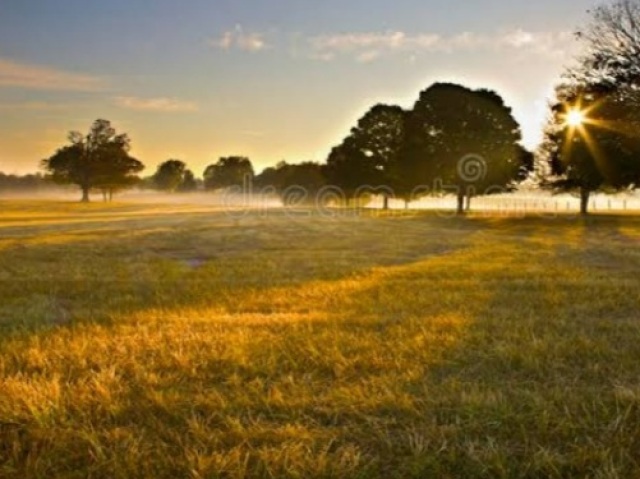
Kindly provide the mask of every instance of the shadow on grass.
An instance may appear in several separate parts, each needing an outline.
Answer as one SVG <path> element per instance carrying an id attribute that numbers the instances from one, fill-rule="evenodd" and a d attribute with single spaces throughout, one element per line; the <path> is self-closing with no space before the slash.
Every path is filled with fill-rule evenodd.
<path id="1" fill-rule="evenodd" d="M 140 246 L 132 245 L 122 261 L 138 271 L 139 293 L 131 294 L 135 280 L 107 281 L 101 275 L 72 295 L 63 284 L 55 292 L 75 301 L 68 308 L 76 313 L 102 301 L 101 310 L 84 312 L 90 320 L 31 336 L 15 336 L 1 345 L 12 405 L 2 407 L 19 427 L 5 443 L 14 445 L 9 459 L 17 474 L 38 471 L 42 476 L 92 472 L 97 477 L 179 477 L 189 474 L 198 477 L 555 477 L 602 475 L 613 469 L 631 476 L 638 470 L 638 413 L 631 394 L 638 361 L 632 316 L 610 325 L 605 314 L 632 315 L 635 299 L 629 282 L 621 290 L 615 274 L 605 283 L 576 257 L 562 256 L 563 246 L 573 241 L 579 249 L 585 229 L 551 228 L 543 221 L 465 221 L 442 236 L 441 224 L 430 219 L 422 228 L 412 224 L 400 229 L 396 221 L 379 228 L 366 222 L 355 232 L 351 221 L 338 224 L 280 223 L 263 237 L 254 238 L 260 223 L 244 225 L 244 235 L 225 239 L 203 226 L 183 235 L 149 233 Z M 73 258 L 92 258 L 99 272 L 126 274 L 107 262 L 121 245 L 93 241 L 74 253 Z M 181 260 L 208 237 L 213 259 L 193 268 Z M 52 251 L 39 246 L 28 259 L 48 257 Z M 106 262 L 95 262 L 95 251 L 103 252 Z M 81 268 L 72 272 L 84 279 L 89 271 Z M 23 384 L 20 374 L 42 384 Z M 258 245 L 247 256 L 241 252 L 250 244 Z M 241 249 L 223 245 L 246 240 Z M 47 280 L 35 289 L 46 292 Z M 618 391 L 627 387 L 626 401 Z"/>

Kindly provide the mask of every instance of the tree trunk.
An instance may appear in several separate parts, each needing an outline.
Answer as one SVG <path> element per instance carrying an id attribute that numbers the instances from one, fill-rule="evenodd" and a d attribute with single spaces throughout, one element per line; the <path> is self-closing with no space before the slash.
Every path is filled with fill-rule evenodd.
<path id="1" fill-rule="evenodd" d="M 112 202 L 113 200 L 113 189 L 109 189 L 109 202 Z"/>
<path id="2" fill-rule="evenodd" d="M 457 195 L 457 215 L 462 217 L 465 213 L 465 200 L 466 194 L 465 196 L 464 192 L 460 191 Z"/>
<path id="3" fill-rule="evenodd" d="M 471 194 L 467 194 L 466 199 L 465 211 L 468 212 L 471 210 L 471 204 L 472 196 Z"/>
<path id="4" fill-rule="evenodd" d="M 103 189 L 102 192 L 103 198 L 103 202 L 107 202 L 107 191 Z"/>
<path id="5" fill-rule="evenodd" d="M 387 194 L 383 195 L 383 210 L 389 210 L 389 198 Z"/>
<path id="6" fill-rule="evenodd" d="M 90 202 L 89 191 L 89 187 L 83 186 L 82 186 L 82 197 L 81 202 L 86 203 Z"/>
<path id="7" fill-rule="evenodd" d="M 591 192 L 589 190 L 585 188 L 581 188 L 580 193 L 580 213 L 582 216 L 586 216 L 589 214 L 588 210 L 588 206 Z"/>

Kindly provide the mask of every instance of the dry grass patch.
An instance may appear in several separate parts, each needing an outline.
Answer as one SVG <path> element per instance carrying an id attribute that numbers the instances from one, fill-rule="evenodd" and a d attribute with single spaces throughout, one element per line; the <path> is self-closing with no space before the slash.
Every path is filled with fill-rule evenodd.
<path id="1" fill-rule="evenodd" d="M 276 212 L 250 215 L 237 222 L 215 210 L 179 215 L 154 207 L 112 206 L 94 227 L 108 227 L 111 217 L 137 216 L 117 234 L 81 239 L 68 234 L 28 215 L 42 215 L 43 205 L 30 205 L 21 221 L 29 224 L 29 244 L 21 245 L 20 229 L 13 230 L 17 240 L 0 251 L 2 302 L 0 314 L 0 475 L 7 477 L 567 477 L 631 477 L 640 472 L 639 329 L 637 318 L 640 255 L 626 234 L 640 229 L 636 218 L 595 218 L 588 223 L 560 219 L 487 219 L 449 220 L 428 215 L 325 218 Z M 73 230 L 80 206 L 52 205 L 69 215 L 68 230 Z M 21 206 L 13 203 L 9 209 L 15 217 Z"/>

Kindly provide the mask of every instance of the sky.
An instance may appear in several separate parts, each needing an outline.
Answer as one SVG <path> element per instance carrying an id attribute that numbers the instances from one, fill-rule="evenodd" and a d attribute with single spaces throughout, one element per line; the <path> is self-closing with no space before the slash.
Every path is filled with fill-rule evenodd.
<path id="1" fill-rule="evenodd" d="M 339 144 L 359 118 L 375 103 L 389 103 L 411 108 L 422 91 L 435 81 L 452 81 L 476 88 L 493 88 L 504 97 L 522 126 L 525 145 L 532 148 L 539 142 L 549 94 L 580 48 L 573 34 L 586 20 L 595 0 L 333 0 L 115 0 L 96 2 L 84 0 L 0 0 L 0 171 L 19 174 L 38 171 L 38 163 L 64 145 L 69 130 L 86 131 L 97 118 L 109 119 L 118 131 L 128 133 L 132 140 L 132 155 L 147 164 L 146 174 L 152 174 L 159 163 L 170 158 L 182 159 L 199 175 L 222 156 L 249 156 L 258 171 L 277 162 L 324 161 L 331 147 Z"/>

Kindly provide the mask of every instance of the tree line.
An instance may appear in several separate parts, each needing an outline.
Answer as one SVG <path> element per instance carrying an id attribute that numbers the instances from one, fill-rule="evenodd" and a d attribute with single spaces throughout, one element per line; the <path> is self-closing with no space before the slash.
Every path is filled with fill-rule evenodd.
<path id="1" fill-rule="evenodd" d="M 136 185 L 168 192 L 214 191 L 232 188 L 251 188 L 280 195 L 285 203 L 304 194 L 309 199 L 324 188 L 334 187 L 346 201 L 358 200 L 364 193 L 381 195 L 387 208 L 389 198 L 399 198 L 408 203 L 425 195 L 449 195 L 455 198 L 457 213 L 470 209 L 472 197 L 514 190 L 524 178 L 534 178 L 540 187 L 555 192 L 575 192 L 581 197 L 581 212 L 587 214 L 590 194 L 598 191 L 611 192 L 636 188 L 640 180 L 640 0 L 618 0 L 595 9 L 592 21 L 578 36 L 586 50 L 575 66 L 566 70 L 551 103 L 543 143 L 535 154 L 523 148 L 521 130 L 509 107 L 497 92 L 449 83 L 436 83 L 421 92 L 417 101 L 409 111 L 394 105 L 377 104 L 368 110 L 340 143 L 333 148 L 323 164 L 311 162 L 292 164 L 282 162 L 256 175 L 250 159 L 239 156 L 225 157 L 207 167 L 200 180 L 181 160 L 171 159 L 159 165 L 155 174 L 142 180 L 139 176 L 145 165 L 130 155 L 130 140 L 126 134 L 118 134 L 107 120 L 97 120 L 86 135 L 72 131 L 67 144 L 41 163 L 51 181 L 79 185 L 83 201 L 88 201 L 90 190 L 101 191 L 107 200 L 117 191 Z"/>
<path id="2" fill-rule="evenodd" d="M 159 165 L 154 175 L 143 180 L 137 177 L 144 167 L 140 161 L 130 156 L 130 140 L 126 134 L 118 134 L 107 120 L 97 120 L 86 135 L 73 131 L 69 136 L 70 143 L 41 163 L 54 182 L 78 184 L 82 192 L 82 201 L 88 201 L 90 190 L 100 190 L 108 200 L 115 191 L 136 185 L 168 192 L 191 192 L 201 188 L 211 191 L 242 187 L 280 195 L 285 203 L 291 201 L 300 202 L 301 195 L 312 201 L 317 192 L 328 186 L 338 189 L 346 201 L 355 200 L 364 194 L 381 194 L 385 199 L 385 208 L 389 198 L 401 198 L 408 202 L 425 195 L 453 193 L 458 201 L 458 211 L 476 195 L 510 190 L 533 169 L 533 155 L 521 146 L 521 130 L 510 109 L 496 92 L 485 90 L 473 90 L 457 84 L 437 83 L 423 91 L 413 109 L 408 111 L 393 105 L 375 105 L 361 118 L 343 141 L 332 150 L 324 164 L 309 162 L 298 164 L 280 163 L 256 175 L 250 159 L 238 156 L 225 157 L 205 169 L 201 182 L 182 160 L 170 159 Z"/>
<path id="3" fill-rule="evenodd" d="M 41 173 L 23 175 L 7 174 L 0 172 L 0 193 L 8 193 L 29 191 L 30 192 L 43 190 L 49 188 L 51 185 Z"/>

